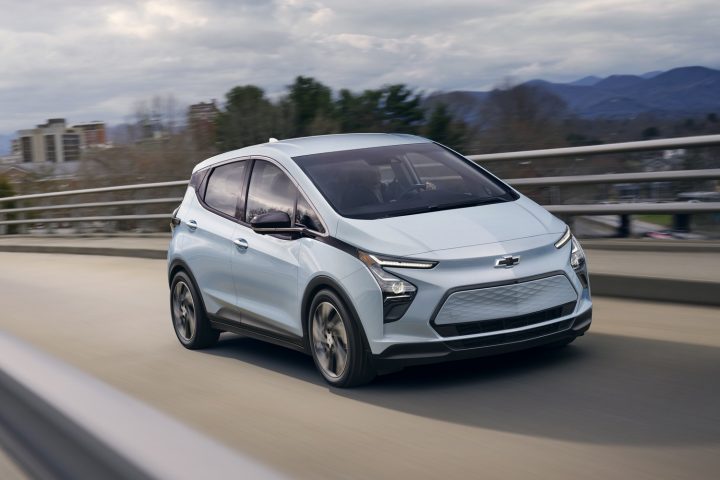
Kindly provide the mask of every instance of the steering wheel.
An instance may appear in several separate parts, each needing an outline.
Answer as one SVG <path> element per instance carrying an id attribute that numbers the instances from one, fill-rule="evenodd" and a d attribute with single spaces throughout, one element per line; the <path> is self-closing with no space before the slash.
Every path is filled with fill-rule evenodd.
<path id="1" fill-rule="evenodd" d="M 427 185 L 423 183 L 424 184 L 416 184 L 412 185 L 404 190 L 399 196 L 398 194 L 397 200 L 403 200 L 413 192 L 418 192 L 426 189 Z"/>

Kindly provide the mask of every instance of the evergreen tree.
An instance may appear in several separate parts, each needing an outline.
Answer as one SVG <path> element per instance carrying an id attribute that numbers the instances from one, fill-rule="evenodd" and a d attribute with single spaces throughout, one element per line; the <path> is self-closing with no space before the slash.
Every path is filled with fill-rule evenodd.
<path id="1" fill-rule="evenodd" d="M 382 115 L 383 122 L 383 130 L 387 132 L 406 133 L 417 133 L 423 122 L 425 114 L 421 105 L 422 97 L 420 94 L 416 94 L 406 86 L 402 84 L 396 84 L 382 88 L 379 102 L 379 108 Z"/>
<path id="2" fill-rule="evenodd" d="M 221 151 L 225 151 L 239 148 L 250 145 L 267 142 L 270 137 L 274 136 L 278 121 L 276 107 L 266 98 L 262 89 L 253 85 L 233 87 L 226 95 L 225 110 L 220 112 L 217 118 L 217 135 L 218 145 Z"/>
<path id="3" fill-rule="evenodd" d="M 463 151 L 467 128 L 464 122 L 454 120 L 453 116 L 449 113 L 447 105 L 443 103 L 439 103 L 434 107 L 424 128 L 424 135 L 429 138 L 458 151 Z"/>
<path id="4" fill-rule="evenodd" d="M 311 77 L 298 76 L 289 88 L 288 100 L 292 103 L 294 112 L 294 135 L 303 136 L 316 134 L 331 133 L 337 130 L 337 125 L 334 119 L 334 108 L 331 89 L 320 82 Z"/>

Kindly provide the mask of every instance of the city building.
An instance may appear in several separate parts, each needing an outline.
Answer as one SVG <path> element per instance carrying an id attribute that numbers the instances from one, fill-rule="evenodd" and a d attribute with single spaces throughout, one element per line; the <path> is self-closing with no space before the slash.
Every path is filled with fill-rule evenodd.
<path id="1" fill-rule="evenodd" d="M 105 123 L 98 121 L 94 121 L 89 123 L 73 125 L 72 129 L 76 131 L 80 136 L 80 145 L 81 149 L 85 149 L 95 147 L 103 147 L 107 145 L 107 135 Z"/>
<path id="2" fill-rule="evenodd" d="M 68 127 L 65 118 L 50 119 L 44 124 L 39 125 L 35 128 L 18 131 L 19 157 L 23 163 L 61 163 L 79 160 L 81 150 L 89 148 L 106 146 L 106 130 L 104 122 L 92 122 Z"/>
<path id="3" fill-rule="evenodd" d="M 188 120 L 190 124 L 196 123 L 213 122 L 219 113 L 215 99 L 208 103 L 202 102 L 196 104 L 190 105 L 188 109 Z"/>
<path id="4" fill-rule="evenodd" d="M 208 103 L 203 102 L 189 106 L 187 114 L 187 123 L 195 145 L 199 147 L 206 147 L 214 144 L 216 133 L 216 125 L 215 121 L 219 113 L 215 99 Z"/>

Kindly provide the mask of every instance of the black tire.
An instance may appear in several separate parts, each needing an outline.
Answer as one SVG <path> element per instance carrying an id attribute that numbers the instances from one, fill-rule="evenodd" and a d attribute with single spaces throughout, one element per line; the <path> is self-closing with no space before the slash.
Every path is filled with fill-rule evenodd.
<path id="1" fill-rule="evenodd" d="M 170 291 L 170 304 L 172 325 L 178 339 L 184 347 L 192 350 L 210 347 L 216 344 L 221 332 L 211 327 L 202 300 L 194 283 L 187 273 L 180 271 L 172 279 Z M 180 296 L 186 302 L 183 306 Z"/>
<path id="2" fill-rule="evenodd" d="M 310 351 L 318 371 L 331 386 L 343 388 L 354 387 L 368 383 L 377 375 L 372 365 L 370 354 L 366 349 L 362 331 L 359 327 L 359 321 L 342 300 L 333 290 L 323 289 L 315 295 L 309 309 L 307 319 L 307 329 Z M 325 326 L 330 325 L 327 329 L 317 328 L 323 324 L 321 318 L 326 311 L 330 312 Z M 339 360 L 343 347 L 347 356 L 343 368 L 337 367 L 343 363 Z M 339 331 L 340 324 L 344 328 L 345 336 Z M 319 332 L 324 332 L 324 336 L 317 336 Z M 331 313 L 334 308 L 335 314 Z"/>

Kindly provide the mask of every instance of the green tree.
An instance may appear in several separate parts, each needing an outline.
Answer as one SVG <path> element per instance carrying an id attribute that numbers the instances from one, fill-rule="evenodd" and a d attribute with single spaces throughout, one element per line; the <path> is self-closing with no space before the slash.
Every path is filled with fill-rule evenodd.
<path id="1" fill-rule="evenodd" d="M 336 132 L 338 128 L 337 123 L 334 119 L 334 107 L 332 99 L 332 90 L 320 82 L 311 77 L 298 76 L 292 85 L 288 86 L 288 100 L 292 103 L 295 135 L 301 136 Z"/>
<path id="2" fill-rule="evenodd" d="M 455 120 L 449 112 L 447 105 L 443 103 L 439 103 L 433 108 L 423 132 L 426 137 L 459 151 L 463 150 L 465 146 L 465 140 L 467 128 L 464 122 Z"/>
<path id="3" fill-rule="evenodd" d="M 380 110 L 382 114 L 384 131 L 390 132 L 407 133 L 417 133 L 423 122 L 425 115 L 423 108 L 421 106 L 422 96 L 413 92 L 413 91 L 403 84 L 396 84 L 384 87 L 381 91 L 380 102 Z"/>
<path id="4" fill-rule="evenodd" d="M 339 91 L 339 97 L 336 102 L 336 110 L 340 125 L 341 131 L 346 133 L 357 132 L 373 132 L 382 130 L 382 115 L 379 108 L 381 93 L 379 90 L 367 90 L 360 94 L 356 94 L 346 89 Z"/>
<path id="5" fill-rule="evenodd" d="M 266 98 L 263 89 L 253 85 L 233 87 L 226 95 L 225 109 L 217 116 L 217 142 L 221 151 L 231 150 L 250 145 L 267 142 L 270 137 L 276 135 L 275 130 L 279 122 L 277 108 Z"/>
<path id="6" fill-rule="evenodd" d="M 477 149 L 488 152 L 499 151 L 515 151 L 562 146 L 566 144 L 561 122 L 567 115 L 567 105 L 560 97 L 540 87 L 524 84 L 515 86 L 507 85 L 490 92 L 480 111 L 480 131 L 477 139 L 482 147 Z"/>
<path id="7" fill-rule="evenodd" d="M 421 106 L 422 99 L 421 95 L 414 92 L 404 85 L 396 84 L 373 90 L 369 89 L 357 95 L 346 89 L 341 90 L 335 106 L 337 116 L 339 120 L 341 131 L 346 132 L 377 132 L 418 133 L 423 123 L 425 114 L 424 110 Z"/>

